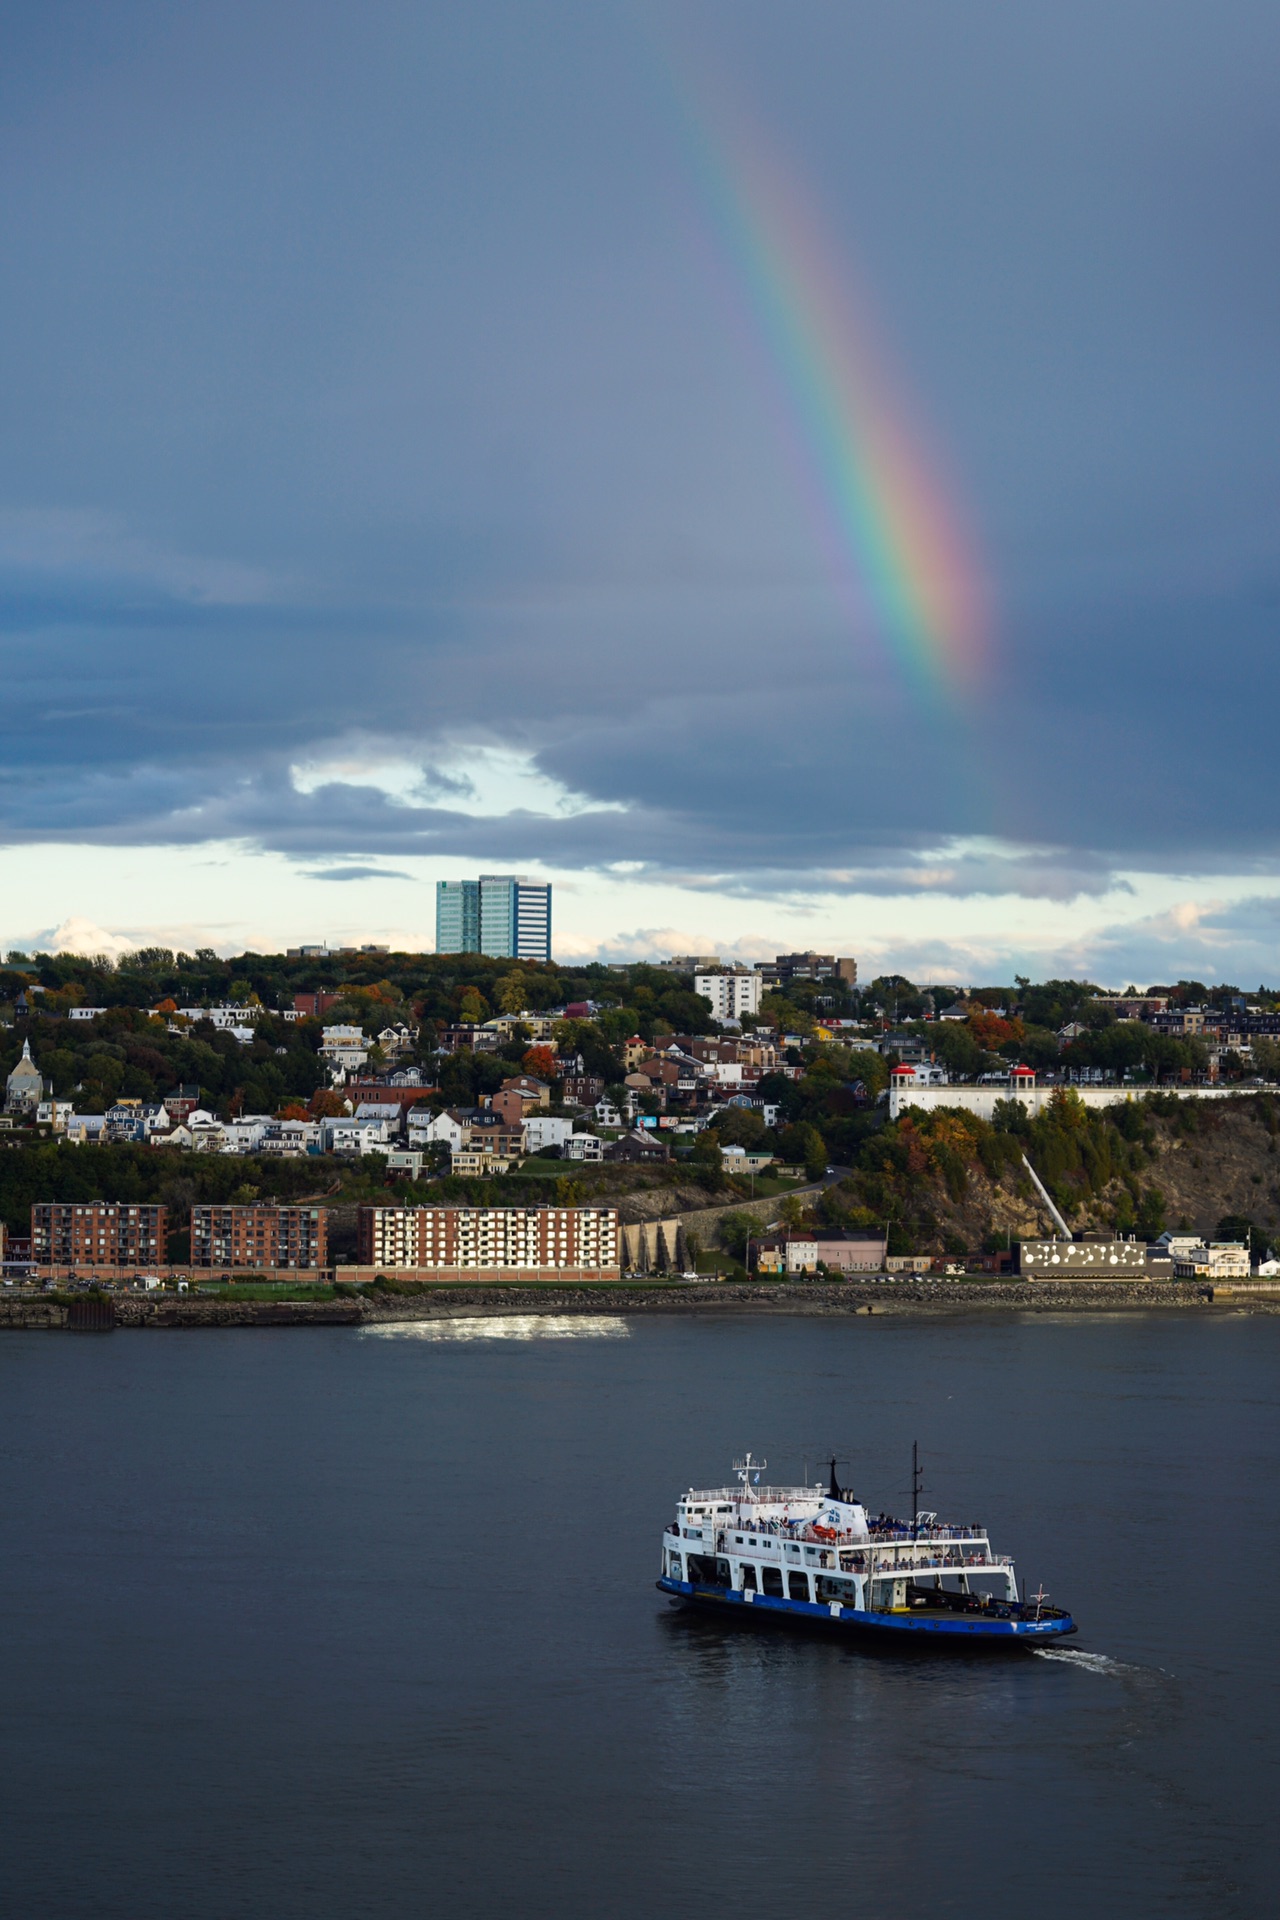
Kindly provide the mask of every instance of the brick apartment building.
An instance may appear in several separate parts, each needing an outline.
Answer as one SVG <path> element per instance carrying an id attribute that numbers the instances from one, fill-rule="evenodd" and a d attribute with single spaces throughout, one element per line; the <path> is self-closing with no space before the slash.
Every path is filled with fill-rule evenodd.
<path id="1" fill-rule="evenodd" d="M 327 1210 L 319 1207 L 256 1205 L 195 1205 L 191 1212 L 191 1265 L 200 1267 L 270 1269 L 278 1268 L 315 1269 L 327 1266 Z"/>
<path id="2" fill-rule="evenodd" d="M 364 1206 L 358 1213 L 359 1262 L 362 1266 L 412 1269 L 444 1278 L 464 1272 L 539 1274 L 557 1278 L 618 1278 L 620 1271 L 620 1237 L 617 1210 L 609 1208 L 574 1207 L 488 1208 L 442 1207 L 397 1208 Z"/>
<path id="3" fill-rule="evenodd" d="M 335 991 L 298 992 L 294 997 L 294 1009 L 300 1018 L 323 1018 L 329 1008 L 338 1002 L 342 995 Z"/>
<path id="4" fill-rule="evenodd" d="M 36 1203 L 31 1209 L 32 1259 L 37 1266 L 65 1266 L 71 1268 L 153 1268 L 167 1259 L 167 1211 L 164 1205 L 91 1202 L 87 1203 Z"/>

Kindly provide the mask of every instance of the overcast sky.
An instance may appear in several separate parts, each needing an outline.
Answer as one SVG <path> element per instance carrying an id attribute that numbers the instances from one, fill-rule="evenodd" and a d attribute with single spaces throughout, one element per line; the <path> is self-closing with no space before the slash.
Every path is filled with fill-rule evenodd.
<path id="1" fill-rule="evenodd" d="M 1280 610 L 1280 253 L 1279 12 L 1272 2 L 953 0 L 633 0 L 172 3 L 10 0 L 0 15 L 0 352 L 1 942 L 117 947 L 155 938 L 234 949 L 331 936 L 431 943 L 435 878 L 515 868 L 555 879 L 558 951 L 621 958 L 695 946 L 755 956 L 810 943 L 939 978 L 1071 971 L 1105 979 L 1280 979 L 1280 783 L 1274 778 Z M 798 406 L 723 203 L 736 189 L 724 120 L 786 176 L 826 275 L 852 289 L 986 595 L 981 670 L 962 687 L 913 681 L 873 614 L 851 610 Z"/>

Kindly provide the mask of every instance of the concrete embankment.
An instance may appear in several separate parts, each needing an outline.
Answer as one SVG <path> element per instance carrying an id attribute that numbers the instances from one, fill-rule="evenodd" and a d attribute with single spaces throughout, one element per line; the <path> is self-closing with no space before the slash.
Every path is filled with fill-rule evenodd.
<path id="1" fill-rule="evenodd" d="M 631 1286 L 627 1285 L 435 1287 L 419 1294 L 371 1288 L 358 1298 L 279 1302 L 225 1298 L 124 1296 L 109 1302 L 112 1312 L 86 1311 L 84 1303 L 27 1298 L 0 1300 L 0 1328 L 46 1330 L 118 1328 L 163 1329 L 240 1327 L 357 1326 L 456 1316 L 542 1313 L 697 1314 L 752 1313 L 783 1315 L 934 1314 L 986 1310 L 1062 1314 L 1150 1311 L 1280 1313 L 1280 1291 L 1232 1291 L 1199 1284 L 1097 1283 L 1032 1283 L 1009 1281 L 928 1281 L 897 1277 L 887 1282 L 870 1281 Z"/>

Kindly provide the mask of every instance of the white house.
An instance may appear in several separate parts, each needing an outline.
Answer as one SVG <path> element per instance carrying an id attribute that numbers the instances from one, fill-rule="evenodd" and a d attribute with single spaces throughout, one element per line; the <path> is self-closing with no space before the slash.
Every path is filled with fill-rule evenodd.
<path id="1" fill-rule="evenodd" d="M 319 1051 L 330 1067 L 331 1075 L 338 1077 L 357 1070 L 366 1064 L 371 1049 L 361 1027 L 349 1025 L 334 1025 L 324 1027 Z"/>
<path id="2" fill-rule="evenodd" d="M 526 1151 L 532 1154 L 552 1146 L 559 1146 L 563 1152 L 566 1144 L 573 1135 L 574 1121 L 570 1118 L 535 1113 L 524 1120 Z"/>
<path id="3" fill-rule="evenodd" d="M 404 1130 L 404 1111 L 399 1101 L 384 1101 L 368 1100 L 357 1103 L 354 1117 L 359 1120 L 380 1121 L 385 1127 L 388 1138 L 400 1136 Z"/>
<path id="4" fill-rule="evenodd" d="M 408 1114 L 407 1130 L 410 1147 L 420 1149 L 437 1142 L 446 1144 L 452 1152 L 462 1148 L 466 1130 L 463 1123 L 447 1110 L 436 1113 L 416 1106 Z"/>
<path id="5" fill-rule="evenodd" d="M 324 1143 L 327 1151 L 339 1154 L 363 1154 L 369 1152 L 385 1152 L 388 1145 L 386 1125 L 380 1121 L 334 1118 L 323 1122 Z"/>
<path id="6" fill-rule="evenodd" d="M 588 1133 L 572 1133 L 561 1149 L 564 1158 L 585 1162 L 602 1162 L 604 1142 L 599 1136 Z"/>

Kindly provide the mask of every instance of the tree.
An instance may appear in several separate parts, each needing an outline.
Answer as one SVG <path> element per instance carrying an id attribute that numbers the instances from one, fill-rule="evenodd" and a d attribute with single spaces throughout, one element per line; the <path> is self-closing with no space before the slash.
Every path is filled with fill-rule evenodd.
<path id="1" fill-rule="evenodd" d="M 504 1013 L 513 1015 L 524 1011 L 528 1004 L 528 991 L 526 977 L 522 969 L 517 967 L 497 980 L 494 990 L 500 1010 Z"/>
<path id="2" fill-rule="evenodd" d="M 827 1160 L 826 1144 L 817 1128 L 808 1122 L 799 1122 L 784 1129 L 779 1138 L 779 1156 L 789 1164 L 802 1165 L 809 1179 L 816 1180 L 825 1172 Z"/>
<path id="3" fill-rule="evenodd" d="M 759 1148 L 767 1132 L 762 1116 L 752 1110 L 730 1107 L 717 1115 L 711 1125 L 721 1146 L 730 1145 L 740 1145 L 748 1149 Z"/>
<path id="4" fill-rule="evenodd" d="M 746 1212 L 734 1212 L 722 1216 L 719 1225 L 719 1237 L 722 1246 L 739 1260 L 745 1259 L 748 1240 L 753 1237 L 757 1223 Z"/>
<path id="5" fill-rule="evenodd" d="M 521 1063 L 524 1072 L 532 1076 L 548 1082 L 557 1078 L 559 1073 L 559 1064 L 556 1053 L 548 1046 L 541 1045 L 529 1048 L 523 1055 Z"/>

